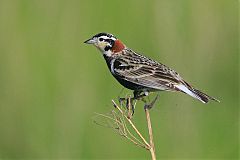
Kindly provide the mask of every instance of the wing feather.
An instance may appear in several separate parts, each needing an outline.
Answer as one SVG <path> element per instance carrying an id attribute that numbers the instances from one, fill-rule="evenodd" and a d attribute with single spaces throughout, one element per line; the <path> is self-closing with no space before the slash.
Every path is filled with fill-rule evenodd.
<path id="1" fill-rule="evenodd" d="M 174 85 L 178 84 L 180 81 L 178 74 L 169 68 L 161 64 L 157 64 L 154 60 L 154 65 L 153 65 L 152 61 L 150 66 L 147 61 L 143 61 L 146 63 L 144 63 L 138 60 L 139 63 L 131 59 L 124 59 L 124 57 L 121 58 L 119 58 L 114 61 L 114 73 L 112 74 L 115 74 L 121 77 L 127 81 L 143 86 L 147 88 L 163 90 L 176 90 L 175 86 Z"/>

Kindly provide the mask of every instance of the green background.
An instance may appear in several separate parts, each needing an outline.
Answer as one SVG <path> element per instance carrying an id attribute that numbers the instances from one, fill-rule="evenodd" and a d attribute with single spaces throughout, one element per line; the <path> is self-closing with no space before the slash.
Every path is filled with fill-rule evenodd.
<path id="1" fill-rule="evenodd" d="M 206 105 L 183 94 L 177 93 L 161 92 L 160 99 L 151 112 L 157 157 L 161 159 L 237 159 L 239 150 L 238 128 L 239 124 L 239 90 L 238 16 L 237 7 L 239 6 L 238 1 L 226 0 L 177 0 L 173 1 L 165 0 L 124 0 L 118 1 L 112 0 L 86 1 L 72 0 L 0 0 L 0 159 L 13 159 L 17 158 L 26 159 L 149 159 L 150 155 L 147 151 L 132 144 L 111 130 L 97 125 L 93 123 L 94 113 L 108 113 L 112 108 L 111 99 L 116 99 L 122 88 L 110 74 L 100 52 L 93 47 L 83 44 L 84 41 L 99 32 L 109 32 L 114 34 L 130 48 L 169 66 L 178 72 L 193 85 L 211 95 L 220 99 L 221 103 L 212 102 Z M 141 103 L 138 103 L 134 117 L 134 122 L 143 133 L 147 133 L 144 112 Z"/>

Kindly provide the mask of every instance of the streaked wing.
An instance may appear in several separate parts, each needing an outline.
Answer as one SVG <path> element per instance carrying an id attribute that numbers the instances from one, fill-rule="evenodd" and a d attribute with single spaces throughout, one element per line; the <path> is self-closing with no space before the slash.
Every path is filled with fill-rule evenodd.
<path id="1" fill-rule="evenodd" d="M 149 59 L 145 57 L 136 57 L 139 55 L 135 54 L 133 55 L 135 56 L 127 56 L 129 55 L 122 56 L 115 60 L 113 66 L 114 64 L 114 74 L 120 76 L 127 81 L 129 81 L 138 85 L 144 86 L 144 87 L 153 89 L 162 90 L 176 90 L 175 85 L 181 82 L 181 78 L 176 72 L 165 66 Z M 138 58 L 137 60 L 135 59 Z"/>

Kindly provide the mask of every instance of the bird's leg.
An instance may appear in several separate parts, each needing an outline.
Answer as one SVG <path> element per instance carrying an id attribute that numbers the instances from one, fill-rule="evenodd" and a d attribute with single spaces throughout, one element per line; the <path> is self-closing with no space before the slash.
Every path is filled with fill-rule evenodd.
<path id="1" fill-rule="evenodd" d="M 122 93 L 124 89 L 125 88 L 122 88 L 118 96 L 118 101 L 121 107 L 123 104 L 123 102 L 127 99 L 125 98 L 120 97 L 120 96 Z"/>
<path id="2" fill-rule="evenodd" d="M 120 106 L 123 106 L 123 103 L 125 103 L 126 108 L 128 112 L 128 116 L 126 116 L 130 119 L 131 119 L 134 113 L 135 104 L 134 106 L 133 101 L 136 99 L 133 97 L 128 96 L 130 97 L 118 97 L 118 99 Z M 132 109 L 132 113 L 131 111 Z"/>
<path id="3" fill-rule="evenodd" d="M 128 98 L 118 97 L 118 101 L 121 107 L 123 104 L 123 102 L 127 100 L 127 99 Z"/>
<path id="4" fill-rule="evenodd" d="M 128 110 L 128 118 L 131 119 L 134 114 L 135 110 L 135 107 L 138 99 L 136 99 L 133 97 L 129 97 L 126 102 L 126 106 Z"/>
<path id="5" fill-rule="evenodd" d="M 141 95 L 142 91 L 136 91 L 136 90 L 133 92 L 134 96 L 135 97 L 129 98 L 128 98 L 126 102 L 127 102 L 126 106 L 127 106 L 129 112 L 128 113 L 128 117 L 131 117 L 134 115 L 135 109 L 135 107 L 137 100 L 144 99 L 144 97 L 148 95 L 148 92 L 143 92 L 143 95 L 142 93 Z M 131 107 L 132 112 L 131 116 L 130 115 L 130 105 Z M 135 100 L 135 104 L 134 102 Z"/>
<path id="6" fill-rule="evenodd" d="M 155 98 L 154 97 L 153 101 L 148 104 L 147 102 L 146 104 L 146 100 L 143 101 L 145 102 L 144 109 L 151 109 L 156 102 L 159 98 L 159 94 L 157 94 Z"/>
<path id="7" fill-rule="evenodd" d="M 128 119 L 131 119 L 130 108 L 131 102 L 130 98 L 127 98 L 126 101 L 126 106 L 128 113 L 127 115 Z"/>
<path id="8" fill-rule="evenodd" d="M 136 89 L 133 93 L 133 97 L 118 97 L 118 99 L 120 106 L 123 106 L 123 102 L 126 102 L 126 107 L 128 111 L 128 118 L 131 119 L 131 118 L 134 114 L 135 110 L 135 107 L 137 100 L 142 100 L 146 103 L 147 103 L 144 98 L 144 97 L 148 95 L 148 92 L 136 91 Z M 131 112 L 132 110 L 132 114 Z"/>
<path id="9" fill-rule="evenodd" d="M 147 95 L 142 94 L 144 95 L 141 95 L 141 91 L 135 91 L 133 92 L 134 96 L 133 97 L 123 98 L 120 99 L 120 101 L 126 100 L 126 107 L 128 111 L 128 118 L 131 119 L 134 114 L 135 110 L 136 101 L 145 96 Z M 135 100 L 135 104 L 134 102 Z M 132 110 L 132 114 L 131 112 Z"/>

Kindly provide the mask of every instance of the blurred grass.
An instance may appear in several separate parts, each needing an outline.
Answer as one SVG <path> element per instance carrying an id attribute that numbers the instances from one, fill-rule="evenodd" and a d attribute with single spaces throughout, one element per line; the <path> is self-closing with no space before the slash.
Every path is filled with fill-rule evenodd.
<path id="1" fill-rule="evenodd" d="M 62 158 L 67 159 L 148 159 L 149 155 L 143 150 L 121 139 L 110 130 L 94 125 L 91 119 L 95 112 L 105 113 L 112 107 L 110 100 L 117 97 L 122 88 L 110 74 L 101 55 L 95 48 L 84 45 L 83 41 L 95 34 L 103 31 L 113 33 L 131 48 L 142 53 L 175 69 L 187 80 L 200 89 L 220 99 L 221 103 L 212 103 L 204 105 L 182 94 L 162 93 L 158 105 L 151 111 L 157 152 L 157 156 L 162 159 L 237 159 L 239 152 L 239 79 L 238 24 L 237 1 L 212 0 L 194 1 L 187 0 L 175 1 L 141 1 L 134 0 L 126 1 L 112 1 L 108 0 L 100 1 L 54 0 L 50 1 L 24 0 L 16 1 L 0 0 L 0 127 L 0 157 L 4 159 L 20 158 L 25 159 L 49 158 L 58 159 Z M 146 131 L 145 117 L 140 105 L 136 111 L 135 118 L 138 125 Z"/>

